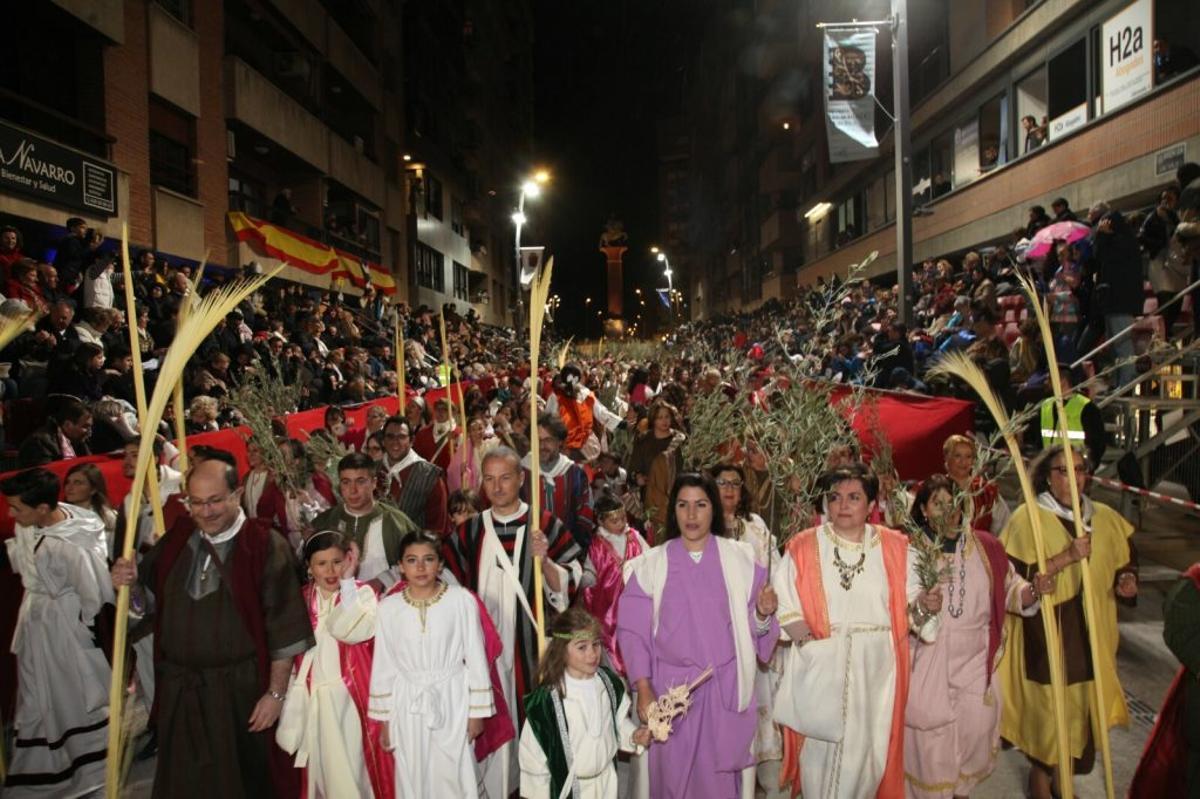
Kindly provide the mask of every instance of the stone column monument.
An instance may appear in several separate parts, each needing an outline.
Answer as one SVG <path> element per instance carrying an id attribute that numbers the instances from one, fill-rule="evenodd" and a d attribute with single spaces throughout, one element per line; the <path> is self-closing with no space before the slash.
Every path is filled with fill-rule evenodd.
<path id="1" fill-rule="evenodd" d="M 627 235 L 622 222 L 611 214 L 599 239 L 599 250 L 606 256 L 607 292 L 606 315 L 604 322 L 604 335 L 608 337 L 618 337 L 623 333 L 625 326 L 623 315 L 623 254 L 627 249 Z"/>

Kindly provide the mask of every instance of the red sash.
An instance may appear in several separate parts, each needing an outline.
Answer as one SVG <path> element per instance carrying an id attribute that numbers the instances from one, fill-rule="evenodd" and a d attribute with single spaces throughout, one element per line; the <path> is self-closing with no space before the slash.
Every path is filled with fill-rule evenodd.
<path id="1" fill-rule="evenodd" d="M 368 702 L 374 642 L 374 638 L 355 644 L 349 644 L 338 641 L 339 658 L 342 680 L 350 695 L 358 713 L 361 725 L 365 764 L 376 799 L 393 799 L 395 786 L 394 761 L 392 754 L 383 748 L 380 738 L 383 724 L 368 717 Z M 311 581 L 303 586 L 302 591 L 314 631 L 317 625 L 317 591 Z M 302 781 L 302 797 L 307 796 L 307 778 Z M 304 656 L 302 652 L 294 658 L 297 667 Z M 340 592 L 335 597 L 335 603 L 341 603 Z M 307 679 L 311 688 L 311 671 Z M 360 587 L 367 584 L 359 582 L 355 586 Z"/>
<path id="2" fill-rule="evenodd" d="M 907 538 L 900 532 L 879 526 L 881 548 L 888 584 L 889 606 L 896 659 L 896 684 L 886 766 L 876 795 L 882 799 L 891 799 L 904 796 L 903 751 L 903 724 L 910 674 L 908 637 L 907 588 Z M 787 546 L 797 571 L 796 588 L 805 621 L 816 638 L 828 638 L 831 632 L 826 597 L 822 582 L 817 534 L 820 528 L 810 528 L 794 536 Z M 796 796 L 801 790 L 799 755 L 805 739 L 789 727 L 781 727 L 784 741 L 783 763 L 780 778 L 781 787 L 790 786 L 792 795 Z"/>

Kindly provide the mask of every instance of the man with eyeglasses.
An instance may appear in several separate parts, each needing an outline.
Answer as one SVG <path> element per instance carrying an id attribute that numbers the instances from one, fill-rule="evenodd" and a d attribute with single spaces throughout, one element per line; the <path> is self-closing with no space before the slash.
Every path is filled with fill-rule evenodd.
<path id="1" fill-rule="evenodd" d="M 295 560 L 286 540 L 262 520 L 247 520 L 240 502 L 237 468 L 223 459 L 211 458 L 195 464 L 187 476 L 184 492 L 191 519 L 182 519 L 162 537 L 140 563 L 119 557 L 111 571 L 113 586 L 133 586 L 132 607 L 153 618 L 156 647 L 157 698 L 152 716 L 157 726 L 159 746 L 154 796 L 297 796 L 298 780 L 289 758 L 274 742 L 274 728 L 280 713 L 294 656 L 314 645 L 311 626 L 301 596 Z"/>
<path id="2" fill-rule="evenodd" d="M 449 524 L 447 506 L 448 493 L 442 469 L 424 459 L 413 447 L 413 440 L 409 424 L 403 417 L 393 416 L 386 421 L 383 428 L 385 453 L 381 478 L 378 489 L 383 496 L 390 498 L 399 509 L 420 528 L 439 537 L 445 536 Z"/>

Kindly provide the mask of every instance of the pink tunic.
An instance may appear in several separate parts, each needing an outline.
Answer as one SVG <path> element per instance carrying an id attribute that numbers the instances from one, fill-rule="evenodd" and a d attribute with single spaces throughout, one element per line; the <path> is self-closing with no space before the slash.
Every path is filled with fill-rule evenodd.
<path id="1" fill-rule="evenodd" d="M 1002 705 L 999 680 L 990 680 L 989 637 L 994 604 L 992 568 L 975 533 L 957 553 L 942 556 L 950 571 L 942 580 L 943 602 L 935 643 L 920 642 L 913 646 L 913 668 L 906 714 L 904 752 L 906 795 L 912 798 L 966 796 L 993 771 L 1000 743 L 999 726 Z M 1013 612 L 1020 606 L 1019 594 L 1025 583 L 1005 560 L 1006 572 L 1001 575 L 1006 607 Z"/>

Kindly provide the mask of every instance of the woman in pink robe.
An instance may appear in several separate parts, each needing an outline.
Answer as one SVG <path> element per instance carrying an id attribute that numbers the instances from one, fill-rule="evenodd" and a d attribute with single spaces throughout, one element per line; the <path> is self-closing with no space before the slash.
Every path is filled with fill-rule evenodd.
<path id="1" fill-rule="evenodd" d="M 905 716 L 904 766 L 907 796 L 921 799 L 965 797 L 993 772 L 1000 741 L 1001 682 L 993 679 L 1006 612 L 1029 616 L 1037 614 L 1040 594 L 1053 589 L 1053 580 L 1036 576 L 1036 587 L 1017 575 L 998 540 L 985 531 L 964 529 L 954 481 L 943 475 L 934 475 L 922 485 L 915 498 L 912 516 L 921 533 L 936 541 L 937 530 L 942 532 L 942 584 L 946 599 L 939 614 L 937 639 L 933 642 L 917 641 L 913 649 L 913 667 Z"/>

